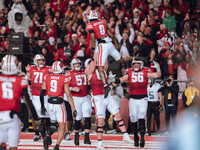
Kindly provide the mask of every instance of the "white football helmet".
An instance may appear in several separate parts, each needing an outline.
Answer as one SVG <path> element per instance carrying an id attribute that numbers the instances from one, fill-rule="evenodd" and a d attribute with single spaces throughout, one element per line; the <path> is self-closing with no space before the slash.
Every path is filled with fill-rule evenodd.
<path id="1" fill-rule="evenodd" d="M 36 54 L 34 58 L 33 57 L 34 64 L 35 66 L 43 68 L 45 64 L 45 57 L 41 54 Z M 38 64 L 38 60 L 44 60 L 44 63 L 42 64 Z"/>
<path id="2" fill-rule="evenodd" d="M 88 14 L 87 18 L 89 21 L 93 19 L 99 19 L 98 14 L 95 10 L 90 10 L 89 15 Z"/>
<path id="3" fill-rule="evenodd" d="M 142 69 L 144 64 L 144 62 L 140 60 L 136 60 L 136 58 L 133 58 L 133 60 L 131 64 L 132 67 L 134 71 L 138 71 Z M 140 64 L 140 66 L 138 67 L 134 67 L 134 64 Z"/>
<path id="4" fill-rule="evenodd" d="M 55 61 L 52 65 L 52 69 L 53 73 L 58 74 L 62 73 L 64 69 L 64 66 L 62 62 L 60 61 Z"/>
<path id="5" fill-rule="evenodd" d="M 72 69 L 72 70 L 79 71 L 80 71 L 82 67 L 82 64 L 80 60 L 81 59 L 75 58 L 73 59 L 72 60 L 70 64 Z M 78 67 L 74 67 L 74 64 L 78 64 L 77 63 L 81 65 Z"/>
<path id="6" fill-rule="evenodd" d="M 92 60 L 93 59 L 89 58 L 85 61 L 85 68 L 87 68 Z"/>
<path id="7" fill-rule="evenodd" d="M 20 72 L 21 72 L 21 64 L 18 60 L 16 56 L 12 55 L 7 55 L 5 56 L 4 56 L 1 62 L 1 70 L 2 74 L 7 75 L 14 75 Z"/>

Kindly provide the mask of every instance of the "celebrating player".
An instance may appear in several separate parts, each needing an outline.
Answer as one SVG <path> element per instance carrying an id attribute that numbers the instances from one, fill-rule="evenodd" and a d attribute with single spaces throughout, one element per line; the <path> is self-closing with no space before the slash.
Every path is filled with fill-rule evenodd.
<path id="1" fill-rule="evenodd" d="M 48 108 L 51 122 L 51 126 L 47 133 L 47 136 L 44 138 L 43 143 L 45 150 L 48 150 L 49 147 L 52 143 L 51 139 L 51 135 L 56 131 L 57 127 L 57 121 L 59 126 L 59 130 L 56 144 L 54 148 L 54 150 L 59 150 L 59 146 L 64 136 L 66 123 L 66 111 L 63 98 L 64 98 L 64 92 L 66 93 L 67 97 L 73 111 L 73 116 L 76 117 L 77 113 L 75 109 L 74 103 L 69 88 L 69 82 L 67 77 L 62 75 L 64 65 L 59 61 L 57 61 L 53 63 L 52 68 L 53 74 L 47 74 L 44 78 L 44 82 L 40 93 L 41 109 L 41 113 L 44 114 L 46 110 L 44 106 L 44 96 L 46 92 L 48 96 L 48 100 L 47 107 Z"/>
<path id="2" fill-rule="evenodd" d="M 43 126 L 45 127 L 45 126 L 49 127 L 50 125 L 49 113 L 48 115 L 47 113 L 43 115 L 42 116 L 41 111 L 40 94 L 41 88 L 44 81 L 44 77 L 45 75 L 50 73 L 51 71 L 51 67 L 45 65 L 45 60 L 44 56 L 40 54 L 36 54 L 34 58 L 33 59 L 34 65 L 27 67 L 27 72 L 28 70 L 27 77 L 29 85 L 28 86 L 29 90 L 31 93 L 32 97 L 32 101 L 35 108 L 39 117 L 42 118 L 42 122 L 46 123 L 47 124 Z M 34 141 L 37 141 L 41 139 L 41 137 L 38 131 L 35 132 Z M 45 101 L 44 103 L 46 108 L 47 102 L 47 94 L 45 97 Z M 43 137 L 46 129 L 44 128 L 42 132 Z"/>
<path id="3" fill-rule="evenodd" d="M 108 55 L 111 55 L 116 61 L 123 62 L 127 61 L 131 59 L 132 61 L 132 58 L 131 57 L 127 57 L 123 58 L 122 57 L 118 51 L 114 46 L 110 37 L 112 37 L 112 33 L 108 30 L 107 29 L 107 25 L 104 20 L 99 20 L 99 18 L 97 12 L 94 10 L 90 10 L 90 12 L 88 16 L 87 17 L 89 22 L 86 27 L 91 36 L 91 49 L 98 53 L 97 63 L 100 76 L 104 85 L 104 88 L 105 98 L 107 97 L 110 90 L 110 88 L 106 82 L 106 80 L 104 72 L 104 66 L 107 59 Z"/>
<path id="4" fill-rule="evenodd" d="M 134 137 L 135 144 L 134 142 L 134 144 L 137 148 L 139 145 L 139 138 L 137 133 L 138 131 L 137 123 L 139 122 L 139 129 L 141 137 L 140 143 L 140 147 L 144 147 L 145 143 L 144 137 L 145 133 L 145 120 L 147 109 L 147 92 L 148 78 L 157 78 L 161 76 L 160 65 L 156 62 L 154 62 L 154 66 L 152 67 L 156 68 L 157 72 L 149 72 L 152 71 L 148 68 L 143 68 L 143 61 L 142 61 L 138 58 L 134 58 L 132 62 L 132 67 L 128 69 L 127 70 L 125 75 L 119 79 L 115 77 L 115 84 L 119 84 L 128 81 L 129 89 L 129 98 L 130 96 L 129 102 L 129 106 L 130 118 L 133 129 Z"/>
<path id="5" fill-rule="evenodd" d="M 73 97 L 76 109 L 78 114 L 75 121 L 74 125 L 75 133 L 75 137 L 74 141 L 75 145 L 79 146 L 79 130 L 81 126 L 81 119 L 84 118 L 85 120 L 85 124 L 84 128 L 85 130 L 85 134 L 84 143 L 87 144 L 91 144 L 91 142 L 89 138 L 89 133 L 91 126 L 91 114 L 92 108 L 90 99 L 88 95 L 88 84 L 86 76 L 84 70 L 80 69 L 82 65 L 80 60 L 76 58 L 74 58 L 71 62 L 71 66 L 72 70 L 65 73 L 65 75 L 69 78 L 71 93 Z"/>
<path id="6" fill-rule="evenodd" d="M 29 112 L 30 111 L 31 115 L 35 120 L 38 119 L 37 116 L 36 112 L 30 100 L 27 89 L 27 84 L 28 86 L 27 80 L 21 77 L 17 76 L 17 74 L 21 71 L 20 68 L 21 67 L 19 62 L 16 56 L 12 55 L 7 55 L 2 59 L 1 63 L 1 67 L 0 84 L 0 137 L 0 149 L 2 150 L 6 150 L 6 145 L 7 139 L 9 144 L 10 150 L 17 150 L 18 144 L 20 139 L 21 127 L 21 123 L 19 118 L 18 117 L 20 109 L 19 106 L 20 97 L 23 96 L 23 98 L 28 107 Z"/>
<path id="7" fill-rule="evenodd" d="M 103 87 L 104 85 L 101 78 L 100 77 L 98 69 L 96 67 L 96 62 L 90 58 L 85 61 L 86 72 L 89 82 L 91 85 L 93 98 L 94 100 L 95 108 L 96 112 L 97 120 L 98 121 L 96 130 L 97 134 L 98 143 L 97 148 L 100 149 L 104 149 L 102 142 L 103 132 L 104 123 L 106 110 L 107 109 L 115 116 L 117 123 L 118 121 L 119 127 L 120 129 L 123 134 L 123 141 L 131 143 L 133 143 L 133 140 L 131 139 L 126 131 L 125 123 L 124 122 L 119 111 L 119 106 L 117 102 L 111 94 L 111 92 L 110 91 L 107 98 L 104 98 L 104 91 Z M 107 80 L 107 74 L 106 76 L 106 82 Z M 104 72 L 106 75 L 105 71 Z"/>

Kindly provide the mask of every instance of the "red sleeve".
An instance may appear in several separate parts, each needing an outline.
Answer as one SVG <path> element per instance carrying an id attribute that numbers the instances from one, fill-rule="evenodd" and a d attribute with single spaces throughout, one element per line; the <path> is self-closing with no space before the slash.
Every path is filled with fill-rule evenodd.
<path id="1" fill-rule="evenodd" d="M 70 79 L 69 78 L 64 76 L 64 84 L 70 83 Z"/>
<path id="2" fill-rule="evenodd" d="M 89 32 L 89 30 L 93 30 L 93 27 L 91 23 L 88 23 L 86 26 L 86 28 Z"/>
<path id="3" fill-rule="evenodd" d="M 22 88 L 26 88 L 28 85 L 28 83 L 26 79 L 22 78 L 21 82 L 21 86 Z"/>

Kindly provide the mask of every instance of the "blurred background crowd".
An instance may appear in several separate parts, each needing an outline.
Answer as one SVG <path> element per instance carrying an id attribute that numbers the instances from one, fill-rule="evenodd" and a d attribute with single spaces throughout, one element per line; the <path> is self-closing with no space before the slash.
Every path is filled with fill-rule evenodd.
<path id="1" fill-rule="evenodd" d="M 32 24 L 29 29 L 27 36 L 29 40 L 28 47 L 32 56 L 39 53 L 43 54 L 45 56 L 47 65 L 51 65 L 54 61 L 58 60 L 63 61 L 65 65 L 69 65 L 71 59 L 75 57 L 80 58 L 82 62 L 93 54 L 90 47 L 90 34 L 86 31 L 87 17 L 89 10 L 94 9 L 99 13 L 99 17 L 107 22 L 108 28 L 113 34 L 114 43 L 122 56 L 141 56 L 145 57 L 151 61 L 155 60 L 160 63 L 163 77 L 173 74 L 175 79 L 182 80 L 186 80 L 194 75 L 194 71 L 196 59 L 198 59 L 200 42 L 199 43 L 200 33 L 199 25 L 200 21 L 200 6 L 196 0 L 187 1 L 181 0 L 107 0 L 23 0 L 19 0 L 26 6 L 27 13 L 31 20 Z M 1 53 L 9 51 L 9 42 L 6 36 L 9 34 L 10 30 L 8 18 L 8 13 L 15 1 L 9 0 L 0 0 L 0 49 Z M 130 67 L 131 62 L 127 62 L 123 64 L 119 64 L 111 57 L 108 58 L 109 69 L 118 76 L 122 75 L 124 69 Z"/>

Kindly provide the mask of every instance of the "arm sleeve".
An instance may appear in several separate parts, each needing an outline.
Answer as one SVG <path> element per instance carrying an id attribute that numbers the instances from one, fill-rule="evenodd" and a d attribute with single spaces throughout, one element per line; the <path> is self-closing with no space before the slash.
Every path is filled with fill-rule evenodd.
<path id="1" fill-rule="evenodd" d="M 46 90 L 42 89 L 41 88 L 40 94 L 40 98 L 41 106 L 44 107 L 44 96 L 46 92 Z"/>

